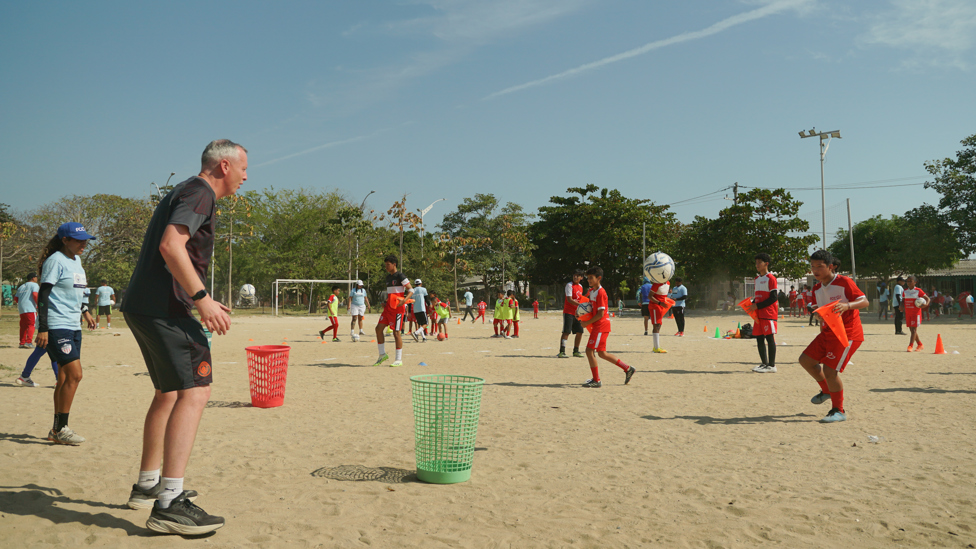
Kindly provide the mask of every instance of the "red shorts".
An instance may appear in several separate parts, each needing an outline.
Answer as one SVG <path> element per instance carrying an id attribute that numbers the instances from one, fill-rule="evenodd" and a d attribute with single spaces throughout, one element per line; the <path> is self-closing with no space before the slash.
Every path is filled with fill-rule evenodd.
<path id="1" fill-rule="evenodd" d="M 912 328 L 916 328 L 920 326 L 921 322 L 921 309 L 911 309 L 905 311 L 905 322 L 907 327 Z"/>
<path id="2" fill-rule="evenodd" d="M 398 331 L 403 328 L 404 316 L 405 308 L 393 309 L 385 305 L 383 311 L 378 321 L 377 325 L 385 325 L 390 326 L 391 330 Z"/>
<path id="3" fill-rule="evenodd" d="M 756 319 L 752 332 L 754 336 L 758 335 L 763 336 L 777 334 L 777 320 L 765 319 Z"/>
<path id="4" fill-rule="evenodd" d="M 666 309 L 662 306 L 658 305 L 651 303 L 653 304 L 648 305 L 648 310 L 650 322 L 655 325 L 662 324 L 666 315 L 668 309 Z"/>
<path id="5" fill-rule="evenodd" d="M 606 351 L 606 342 L 611 332 L 597 332 L 595 331 L 590 333 L 590 336 L 587 342 L 586 349 L 592 349 L 599 352 Z"/>
<path id="6" fill-rule="evenodd" d="M 832 337 L 828 339 L 825 333 L 822 332 L 813 340 L 803 352 L 803 354 L 832 369 L 840 373 L 844 371 L 850 359 L 859 347 L 862 341 L 850 341 L 847 347 L 841 346 L 839 341 Z"/>

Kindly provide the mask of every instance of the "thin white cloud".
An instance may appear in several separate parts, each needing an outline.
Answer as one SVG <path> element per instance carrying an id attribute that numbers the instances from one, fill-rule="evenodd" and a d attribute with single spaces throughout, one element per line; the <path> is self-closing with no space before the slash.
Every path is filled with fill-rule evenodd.
<path id="1" fill-rule="evenodd" d="M 860 40 L 863 44 L 887 46 L 898 49 L 908 50 L 912 54 L 902 64 L 907 67 L 923 65 L 950 66 L 966 70 L 972 67 L 973 50 L 976 45 L 976 3 L 971 0 L 892 0 L 891 9 L 874 17 L 868 31 Z"/>
<path id="2" fill-rule="evenodd" d="M 634 49 L 573 68 L 553 75 L 514 86 L 493 93 L 482 99 L 490 99 L 574 76 L 611 64 L 648 53 L 654 50 L 681 43 L 692 41 L 714 35 L 733 27 L 787 11 L 796 11 L 804 9 L 810 6 L 814 0 L 776 0 L 756 9 L 727 18 L 701 30 L 682 33 L 672 37 L 655 41 Z"/>
<path id="3" fill-rule="evenodd" d="M 367 135 L 363 135 L 347 139 L 330 142 L 320 145 L 298 152 L 256 164 L 252 167 L 261 167 L 308 154 L 318 151 L 343 145 L 358 142 L 368 139 L 387 131 L 387 129 L 382 129 Z"/>

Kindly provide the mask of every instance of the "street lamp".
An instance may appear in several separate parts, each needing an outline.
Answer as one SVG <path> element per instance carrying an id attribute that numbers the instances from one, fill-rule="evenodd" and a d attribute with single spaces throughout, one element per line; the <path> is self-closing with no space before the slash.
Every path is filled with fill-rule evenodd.
<path id="1" fill-rule="evenodd" d="M 424 256 L 424 217 L 432 208 L 436 203 L 442 201 L 447 200 L 443 198 L 436 200 L 427 207 L 420 211 L 421 215 L 421 230 L 422 260 Z"/>
<path id="2" fill-rule="evenodd" d="M 814 128 L 805 132 L 800 130 L 799 137 L 804 138 L 817 136 L 820 140 L 820 155 L 821 177 L 822 218 L 822 248 L 827 249 L 826 234 L 826 220 L 825 201 L 824 178 L 824 160 L 831 138 L 841 138 L 839 130 L 823 132 L 819 132 Z"/>
<path id="3" fill-rule="evenodd" d="M 359 241 L 358 230 L 354 229 L 356 232 L 356 273 L 357 281 L 359 278 L 359 270 L 358 266 L 359 258 Z M 364 198 L 359 209 L 360 213 L 360 222 L 362 219 L 362 214 L 364 207 L 365 203 L 369 196 L 376 192 L 372 189 Z"/>

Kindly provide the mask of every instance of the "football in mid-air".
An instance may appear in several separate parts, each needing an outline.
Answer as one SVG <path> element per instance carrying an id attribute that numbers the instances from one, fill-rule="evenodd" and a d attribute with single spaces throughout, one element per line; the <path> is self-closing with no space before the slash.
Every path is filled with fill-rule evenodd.
<path id="1" fill-rule="evenodd" d="M 652 283 L 664 283 L 669 281 L 673 275 L 675 270 L 675 265 L 673 259 L 667 254 L 659 251 L 652 254 L 644 260 L 643 271 L 645 277 L 649 279 Z"/>
<path id="2" fill-rule="evenodd" d="M 922 308 L 925 306 L 926 302 L 925 298 L 920 297 L 915 300 L 915 306 L 918 308 Z"/>

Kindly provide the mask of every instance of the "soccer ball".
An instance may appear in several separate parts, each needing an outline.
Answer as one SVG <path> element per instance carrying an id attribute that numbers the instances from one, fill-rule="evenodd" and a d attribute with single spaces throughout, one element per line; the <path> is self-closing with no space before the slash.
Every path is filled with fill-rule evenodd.
<path id="1" fill-rule="evenodd" d="M 355 334 L 352 337 L 353 341 L 356 342 L 360 341 L 360 336 Z"/>
<path id="2" fill-rule="evenodd" d="M 110 300 L 110 305 L 113 306 L 116 304 L 115 300 Z"/>
<path id="3" fill-rule="evenodd" d="M 576 312 L 576 316 L 579 320 L 584 321 L 589 320 L 593 315 L 593 306 L 592 302 L 584 302 L 579 305 Z"/>
<path id="4" fill-rule="evenodd" d="M 668 255 L 660 251 L 652 254 L 644 260 L 643 271 L 645 277 L 649 279 L 652 283 L 664 283 L 669 281 L 673 275 L 675 270 L 675 265 L 673 259 Z"/>
<path id="5" fill-rule="evenodd" d="M 437 336 L 437 340 L 440 341 L 442 341 L 446 339 L 446 337 L 444 333 L 439 333 Z"/>
<path id="6" fill-rule="evenodd" d="M 920 297 L 915 300 L 915 306 L 918 308 L 922 308 L 926 305 L 926 300 Z"/>

